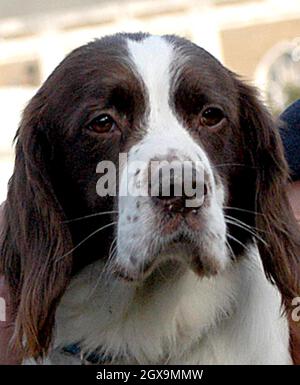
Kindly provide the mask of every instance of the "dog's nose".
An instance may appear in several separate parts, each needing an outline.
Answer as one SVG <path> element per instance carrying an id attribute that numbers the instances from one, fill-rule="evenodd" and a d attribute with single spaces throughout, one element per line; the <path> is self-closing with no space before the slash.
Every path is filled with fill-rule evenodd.
<path id="1" fill-rule="evenodd" d="M 204 173 L 197 170 L 194 165 L 189 166 L 183 165 L 174 169 L 169 167 L 168 165 L 163 165 L 158 167 L 152 178 L 150 178 L 149 187 L 149 192 L 154 202 L 169 211 L 175 213 L 187 213 L 194 210 L 197 211 L 202 205 L 207 194 L 207 186 L 204 180 Z"/>

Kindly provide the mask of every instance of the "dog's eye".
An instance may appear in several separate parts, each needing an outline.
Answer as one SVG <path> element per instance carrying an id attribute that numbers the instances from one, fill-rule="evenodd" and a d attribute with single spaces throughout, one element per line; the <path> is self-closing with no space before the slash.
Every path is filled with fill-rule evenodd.
<path id="1" fill-rule="evenodd" d="M 101 115 L 97 117 L 90 122 L 88 126 L 89 129 L 97 133 L 105 133 L 112 132 L 116 127 L 116 123 L 112 117 L 110 115 L 106 114 L 101 114 Z"/>
<path id="2" fill-rule="evenodd" d="M 224 118 L 224 114 L 222 110 L 220 108 L 216 107 L 209 107 L 205 109 L 204 110 L 201 114 L 200 121 L 202 126 L 213 127 L 219 124 Z"/>

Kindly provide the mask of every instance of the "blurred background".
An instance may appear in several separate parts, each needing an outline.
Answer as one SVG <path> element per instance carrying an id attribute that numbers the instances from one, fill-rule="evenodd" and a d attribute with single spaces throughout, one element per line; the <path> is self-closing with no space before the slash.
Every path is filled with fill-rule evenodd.
<path id="1" fill-rule="evenodd" d="M 177 34 L 188 38 L 206 49 L 218 58 L 228 67 L 259 88 L 265 101 L 276 115 L 294 100 L 300 97 L 300 0 L 101 0 L 0 0 L 0 202 L 5 199 L 7 182 L 12 172 L 13 162 L 13 149 L 12 142 L 24 107 L 33 94 L 64 56 L 73 49 L 97 37 L 122 31 L 143 31 L 158 34 Z"/>

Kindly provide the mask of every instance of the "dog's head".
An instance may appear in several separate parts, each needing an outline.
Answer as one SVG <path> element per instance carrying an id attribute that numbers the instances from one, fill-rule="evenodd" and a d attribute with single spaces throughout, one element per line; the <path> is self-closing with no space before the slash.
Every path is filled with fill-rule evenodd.
<path id="1" fill-rule="evenodd" d="M 25 341 L 24 353 L 38 358 L 48 349 L 51 339 L 56 307 L 72 275 L 96 259 L 104 259 L 115 278 L 140 283 L 163 264 L 174 263 L 181 269 L 191 269 L 201 277 L 217 275 L 245 254 L 251 243 L 257 242 L 266 274 L 280 289 L 286 307 L 299 291 L 299 240 L 286 196 L 287 168 L 277 130 L 269 114 L 257 99 L 255 91 L 241 81 L 204 50 L 183 39 L 172 36 L 161 37 L 138 34 L 120 34 L 92 42 L 72 52 L 55 70 L 27 106 L 17 137 L 15 170 L 11 180 L 5 209 L 1 269 L 8 277 L 17 307 L 16 334 L 21 344 Z"/>

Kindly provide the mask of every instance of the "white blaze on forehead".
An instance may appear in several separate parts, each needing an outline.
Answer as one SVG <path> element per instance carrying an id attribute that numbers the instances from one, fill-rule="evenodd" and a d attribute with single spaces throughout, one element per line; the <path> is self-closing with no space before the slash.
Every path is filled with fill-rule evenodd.
<path id="1" fill-rule="evenodd" d="M 172 81 L 177 78 L 175 71 L 179 69 L 178 63 L 182 63 L 186 60 L 175 47 L 165 38 L 158 36 L 151 36 L 139 41 L 127 39 L 128 50 L 136 72 L 142 80 L 147 94 L 148 99 L 146 127 L 146 134 L 142 145 L 143 151 L 139 152 L 138 158 L 145 161 L 157 156 L 164 157 L 170 149 L 175 149 L 179 160 L 186 158 L 196 162 L 200 160 L 209 168 L 208 160 L 203 151 L 196 143 L 176 115 L 171 106 L 174 95 L 172 93 L 173 88 Z M 141 145 L 138 143 L 129 153 L 129 160 L 133 160 L 136 156 L 132 156 L 133 150 Z"/>
<path id="2" fill-rule="evenodd" d="M 145 84 L 149 99 L 150 116 L 149 129 L 154 128 L 150 122 L 159 118 L 161 121 L 161 114 L 168 114 L 172 113 L 169 104 L 170 80 L 170 70 L 172 62 L 174 59 L 174 50 L 170 43 L 164 38 L 157 36 L 152 36 L 138 42 L 132 40 L 128 40 L 128 48 L 137 71 Z"/>

